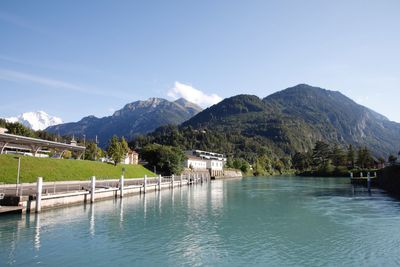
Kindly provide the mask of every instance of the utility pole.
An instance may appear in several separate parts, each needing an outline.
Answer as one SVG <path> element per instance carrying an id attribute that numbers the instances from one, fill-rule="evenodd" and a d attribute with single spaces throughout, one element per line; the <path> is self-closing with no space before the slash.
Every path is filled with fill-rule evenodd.
<path id="1" fill-rule="evenodd" d="M 84 146 L 86 149 L 86 136 L 87 135 L 83 134 L 84 142 Z M 83 160 L 85 160 L 85 151 L 83 154 Z"/>
<path id="2" fill-rule="evenodd" d="M 97 161 L 97 149 L 98 139 L 96 134 L 95 139 L 95 161 Z"/>

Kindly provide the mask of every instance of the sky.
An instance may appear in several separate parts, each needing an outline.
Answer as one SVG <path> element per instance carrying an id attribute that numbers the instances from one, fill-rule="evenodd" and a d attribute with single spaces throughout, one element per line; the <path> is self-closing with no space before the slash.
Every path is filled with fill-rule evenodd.
<path id="1" fill-rule="evenodd" d="M 386 116 L 391 120 L 400 122 L 399 104 L 400 92 L 400 0 L 331 1 L 263 0 L 238 1 L 234 0 L 130 1 L 97 1 L 43 0 L 35 1 L 1 0 L 0 5 L 0 117 L 16 116 L 24 112 L 43 110 L 51 115 L 61 117 L 65 122 L 76 121 L 87 115 L 108 116 L 128 103 L 153 97 L 159 97 L 171 100 L 183 97 L 204 107 L 214 104 L 224 98 L 239 94 L 252 94 L 263 97 L 300 83 L 304 83 L 341 92 L 356 101 Z"/>

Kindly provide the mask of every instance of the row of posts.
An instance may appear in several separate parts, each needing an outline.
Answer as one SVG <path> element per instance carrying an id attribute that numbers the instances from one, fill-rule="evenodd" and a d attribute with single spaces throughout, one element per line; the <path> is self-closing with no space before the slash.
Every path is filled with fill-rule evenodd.
<path id="1" fill-rule="evenodd" d="M 353 172 L 350 172 L 350 177 L 353 178 L 354 178 L 354 176 Z M 367 173 L 367 178 L 371 178 L 370 172 Z M 363 178 L 363 172 L 360 172 L 360 178 Z M 377 177 L 377 172 L 374 172 L 374 177 Z"/>
<path id="2" fill-rule="evenodd" d="M 42 176 L 37 178 L 36 199 L 36 213 L 39 213 L 41 210 L 41 205 L 43 185 L 43 180 Z M 90 202 L 93 203 L 95 202 L 96 176 L 92 176 L 91 178 L 90 189 Z M 121 198 L 124 196 L 124 175 L 122 175 L 119 180 L 119 194 Z M 143 193 L 146 193 L 147 185 L 147 175 L 144 176 L 143 187 Z M 158 190 L 161 190 L 162 184 L 162 177 L 160 174 L 158 177 Z M 203 177 L 203 173 L 200 177 L 199 179 L 198 174 L 196 178 L 196 179 L 201 181 L 201 183 L 207 179 Z M 171 180 L 171 185 L 172 189 L 174 187 L 175 177 L 176 176 L 172 175 Z M 180 175 L 180 186 L 182 186 L 183 182 L 183 175 Z M 187 178 L 187 183 L 190 184 L 191 182 L 190 175 L 188 179 Z"/>

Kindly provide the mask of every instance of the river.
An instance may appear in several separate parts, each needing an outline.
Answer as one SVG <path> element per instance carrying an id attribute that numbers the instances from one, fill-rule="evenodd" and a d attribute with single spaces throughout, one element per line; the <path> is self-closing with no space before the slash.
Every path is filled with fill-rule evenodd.
<path id="1" fill-rule="evenodd" d="M 0 217 L 0 266 L 205 266 L 400 266 L 400 202 L 377 189 L 373 189 L 371 195 L 362 187 L 353 188 L 347 178 L 256 177 L 213 181 L 208 184 L 202 184 L 149 193 L 145 196 L 130 196 L 123 199 L 100 201 L 92 205 L 80 205 L 46 211 L 38 215 L 9 215 Z"/>

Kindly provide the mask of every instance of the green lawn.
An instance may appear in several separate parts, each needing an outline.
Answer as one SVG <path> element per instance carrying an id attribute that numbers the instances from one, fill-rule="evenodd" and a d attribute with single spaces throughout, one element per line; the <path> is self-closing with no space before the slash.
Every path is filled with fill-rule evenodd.
<path id="1" fill-rule="evenodd" d="M 21 156 L 21 163 L 20 182 L 23 183 L 35 182 L 40 175 L 46 181 L 89 180 L 91 176 L 96 176 L 97 179 L 104 179 L 119 178 L 122 173 L 122 168 L 125 167 L 125 178 L 137 178 L 144 177 L 145 174 L 149 176 L 155 176 L 154 173 L 145 168 L 141 165 L 119 165 L 115 166 L 110 164 L 92 161 L 59 159 L 41 158 L 37 158 L 26 156 Z M 16 183 L 18 160 L 14 158 L 16 155 L 0 155 L 0 183 Z"/>

